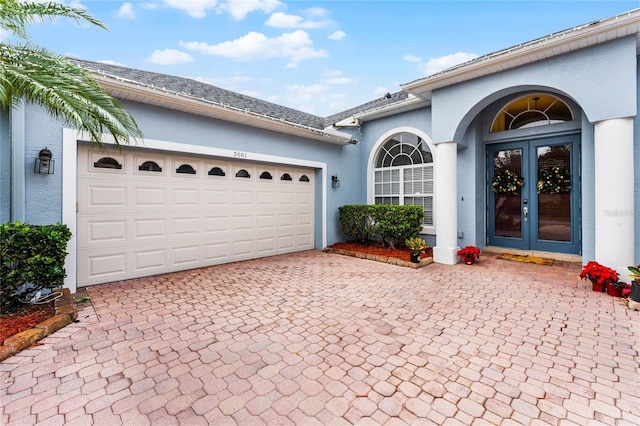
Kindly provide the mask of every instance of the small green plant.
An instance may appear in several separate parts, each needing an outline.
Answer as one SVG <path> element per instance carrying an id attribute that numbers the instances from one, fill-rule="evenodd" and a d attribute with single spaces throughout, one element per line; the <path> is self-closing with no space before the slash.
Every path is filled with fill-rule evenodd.
<path id="1" fill-rule="evenodd" d="M 638 266 L 630 266 L 626 267 L 628 268 L 630 272 L 629 277 L 636 281 L 640 282 L 640 265 L 636 265 Z"/>
<path id="2" fill-rule="evenodd" d="M 405 243 L 406 247 L 410 250 L 411 254 L 415 255 L 419 255 L 425 252 L 427 245 L 423 239 L 419 237 L 413 237 L 406 240 Z"/>
<path id="3" fill-rule="evenodd" d="M 0 307 L 4 311 L 18 306 L 20 298 L 27 293 L 60 287 L 63 283 L 65 277 L 64 262 L 67 254 L 66 249 L 71 233 L 68 227 L 62 224 L 48 225 L 31 225 L 19 222 L 0 224 Z"/>

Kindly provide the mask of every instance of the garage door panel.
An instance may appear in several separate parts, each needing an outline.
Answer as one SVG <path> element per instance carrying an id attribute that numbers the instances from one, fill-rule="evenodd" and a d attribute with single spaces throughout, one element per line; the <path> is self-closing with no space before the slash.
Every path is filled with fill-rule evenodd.
<path id="1" fill-rule="evenodd" d="M 278 216 L 278 223 L 279 227 L 290 227 L 294 225 L 294 215 L 292 214 L 287 214 L 283 213 L 279 215 Z"/>
<path id="2" fill-rule="evenodd" d="M 243 256 L 247 256 L 251 255 L 254 251 L 253 244 L 253 239 L 246 239 L 244 240 L 238 240 L 232 242 L 232 253 L 234 257 Z"/>
<path id="3" fill-rule="evenodd" d="M 237 231 L 249 230 L 253 229 L 253 215 L 233 215 L 232 218 L 232 230 Z"/>
<path id="4" fill-rule="evenodd" d="M 272 252 L 277 249 L 276 248 L 276 240 L 274 237 L 262 238 L 257 239 L 257 249 L 258 253 L 271 252 Z"/>
<path id="5" fill-rule="evenodd" d="M 175 158 L 170 154 L 152 151 L 143 155 L 144 149 L 123 147 L 118 159 L 123 169 L 94 168 L 91 158 L 104 156 L 86 145 L 78 148 L 78 213 L 77 231 L 78 285 L 82 286 L 126 279 L 314 248 L 314 203 L 313 170 L 284 166 L 277 168 L 252 165 L 240 160 L 216 161 L 195 156 Z M 138 169 L 145 161 L 152 161 L 162 168 L 162 173 Z M 251 178 L 235 178 L 235 172 L 245 169 Z M 259 179 L 262 171 L 269 171 L 273 179 Z M 310 182 L 299 182 L 301 175 L 308 175 Z M 215 175 L 207 174 L 215 167 L 219 167 Z M 291 180 L 280 180 L 286 174 Z M 188 173 L 177 173 L 177 168 Z"/>
<path id="6" fill-rule="evenodd" d="M 307 213 L 298 213 L 297 216 L 297 224 L 300 225 L 312 225 L 312 220 L 313 218 L 311 214 Z"/>
<path id="7" fill-rule="evenodd" d="M 204 198 L 206 206 L 225 206 L 230 203 L 229 196 L 229 191 L 224 189 L 206 189 Z"/>
<path id="8" fill-rule="evenodd" d="M 175 188 L 173 191 L 173 200 L 174 205 L 179 206 L 188 206 L 195 207 L 200 204 L 200 196 L 199 191 L 196 189 Z"/>
<path id="9" fill-rule="evenodd" d="M 192 267 L 196 267 L 199 263 L 200 259 L 199 258 L 201 250 L 198 244 L 193 245 L 178 247 L 173 248 L 173 264 L 178 265 L 187 265 Z"/>
<path id="10" fill-rule="evenodd" d="M 262 230 L 267 229 L 274 229 L 276 226 L 276 215 L 274 214 L 262 214 L 257 216 L 257 227 Z"/>
<path id="11" fill-rule="evenodd" d="M 173 224 L 173 236 L 197 235 L 201 232 L 200 217 L 183 217 L 174 219 Z"/>
<path id="12" fill-rule="evenodd" d="M 145 271 L 147 272 L 151 269 L 155 269 L 162 270 L 167 264 L 167 256 L 166 249 L 139 249 L 133 251 L 134 263 L 132 272 L 139 271 Z"/>
<path id="13" fill-rule="evenodd" d="M 278 194 L 278 203 L 280 204 L 293 205 L 295 199 L 294 194 L 295 193 L 291 192 L 280 191 Z"/>
<path id="14" fill-rule="evenodd" d="M 223 216 L 211 216 L 205 217 L 204 224 L 205 224 L 204 229 L 205 233 L 223 232 L 227 230 L 230 219 L 227 215 Z"/>
<path id="15" fill-rule="evenodd" d="M 127 206 L 127 191 L 125 187 L 115 186 L 102 186 L 92 185 L 87 187 L 89 195 L 87 199 L 88 203 L 87 204 L 88 207 L 107 207 L 105 206 L 123 208 Z"/>
<path id="16" fill-rule="evenodd" d="M 141 188 L 134 188 L 135 198 L 134 197 L 135 203 L 133 207 L 141 206 L 145 207 L 150 206 L 162 206 L 166 205 L 166 192 L 164 188 L 143 187 Z"/>
<path id="17" fill-rule="evenodd" d="M 127 224 L 126 220 L 111 220 L 107 221 L 94 221 L 89 224 L 89 233 L 88 233 L 90 241 L 99 243 L 110 242 L 122 242 L 126 241 L 128 233 L 127 232 Z"/>
<path id="18" fill-rule="evenodd" d="M 135 232 L 133 236 L 134 240 L 149 238 L 154 237 L 166 237 L 166 220 L 163 218 L 139 218 L 134 220 L 135 225 L 134 226 Z"/>
<path id="19" fill-rule="evenodd" d="M 278 238 L 278 248 L 281 250 L 289 250 L 293 249 L 295 240 L 293 235 L 280 235 Z"/>
<path id="20" fill-rule="evenodd" d="M 247 190 L 238 190 L 233 192 L 233 205 L 253 205 L 253 191 Z"/>

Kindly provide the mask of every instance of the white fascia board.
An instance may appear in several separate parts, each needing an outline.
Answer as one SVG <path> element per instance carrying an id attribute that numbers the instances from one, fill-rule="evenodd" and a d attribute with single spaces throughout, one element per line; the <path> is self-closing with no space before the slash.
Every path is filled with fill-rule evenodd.
<path id="1" fill-rule="evenodd" d="M 640 33 L 640 9 L 636 9 L 612 18 L 594 22 L 580 26 L 490 54 L 481 57 L 429 76 L 403 84 L 400 88 L 428 100 L 434 90 L 538 61 L 605 42 Z"/>

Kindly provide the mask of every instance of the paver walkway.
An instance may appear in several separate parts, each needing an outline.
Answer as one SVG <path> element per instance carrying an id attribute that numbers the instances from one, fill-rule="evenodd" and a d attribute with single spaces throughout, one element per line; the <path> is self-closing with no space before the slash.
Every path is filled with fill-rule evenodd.
<path id="1" fill-rule="evenodd" d="M 93 303 L 79 310 L 79 322 L 62 329 L 33 347 L 0 363 L 0 425 L 130 425 L 389 424 L 493 424 L 498 425 L 575 424 L 640 425 L 640 312 L 627 310 L 620 299 L 592 292 L 586 282 L 577 280 L 580 265 L 567 263 L 543 266 L 497 260 L 486 254 L 476 266 L 435 264 L 417 270 L 316 251 L 300 253 L 99 286 L 87 289 Z"/>

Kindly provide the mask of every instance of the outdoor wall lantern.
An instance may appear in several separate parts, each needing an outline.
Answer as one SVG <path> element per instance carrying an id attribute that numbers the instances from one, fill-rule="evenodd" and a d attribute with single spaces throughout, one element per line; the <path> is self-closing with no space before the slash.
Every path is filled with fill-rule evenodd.
<path id="1" fill-rule="evenodd" d="M 332 183 L 332 187 L 335 188 L 341 187 L 340 186 L 340 181 L 337 175 L 333 175 L 331 178 Z"/>
<path id="2" fill-rule="evenodd" d="M 52 158 L 52 152 L 45 147 L 44 149 L 40 150 L 38 157 L 35 160 L 34 173 L 43 174 L 54 174 L 54 166 L 55 162 Z"/>

